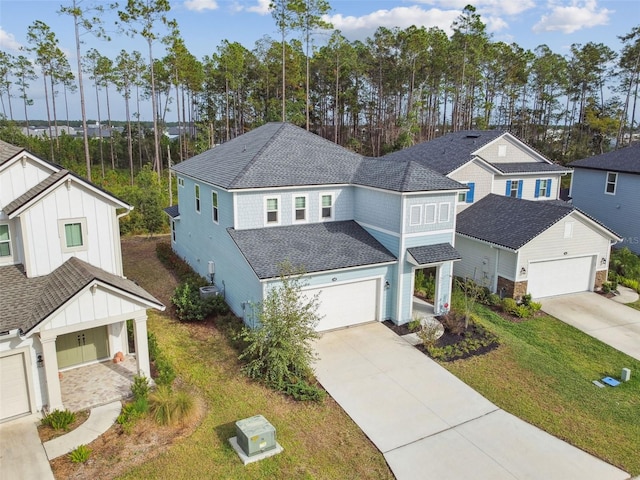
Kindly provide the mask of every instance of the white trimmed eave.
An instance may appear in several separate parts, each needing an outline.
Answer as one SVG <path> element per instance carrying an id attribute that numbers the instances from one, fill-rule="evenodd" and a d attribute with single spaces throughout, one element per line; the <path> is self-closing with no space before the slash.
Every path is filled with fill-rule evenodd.
<path id="1" fill-rule="evenodd" d="M 323 274 L 329 274 L 349 271 L 368 268 L 384 266 L 393 265 L 399 262 L 396 260 L 393 261 L 350 267 L 336 269 L 326 270 L 319 271 L 306 273 L 302 275 L 302 278 L 307 277 Z M 279 277 L 269 277 L 271 278 L 259 279 L 259 283 L 267 283 L 277 281 L 279 280 Z"/>
<path id="2" fill-rule="evenodd" d="M 498 174 L 503 173 L 481 157 L 474 153 L 472 158 L 468 161 L 458 167 L 447 174 L 446 176 L 449 177 L 453 175 L 463 168 L 476 161 L 482 166 L 485 167 L 491 171 Z"/>
<path id="3" fill-rule="evenodd" d="M 506 137 L 507 137 L 510 142 L 514 143 L 518 147 L 524 150 L 531 155 L 543 161 L 544 163 L 553 164 L 553 162 L 549 160 L 540 153 L 520 140 L 509 132 L 505 132 L 496 138 L 477 149 L 476 151 L 472 152 L 474 155 L 481 150 Z"/>
<path id="4" fill-rule="evenodd" d="M 267 191 L 282 190 L 318 189 L 336 188 L 345 187 L 355 186 L 349 183 L 338 183 L 336 184 L 310 184 L 312 185 L 305 184 L 285 186 L 270 186 L 260 187 L 238 188 L 232 188 L 228 189 L 229 192 L 234 193 L 257 192 Z"/>
<path id="5" fill-rule="evenodd" d="M 463 259 L 456 259 L 444 260 L 430 263 L 422 264 L 417 261 L 410 252 L 407 251 L 407 261 L 417 267 L 426 268 L 433 266 L 436 266 L 446 262 L 453 262 L 460 261 Z"/>
<path id="6" fill-rule="evenodd" d="M 460 236 L 492 247 L 498 249 L 514 253 L 518 253 L 524 246 L 517 249 L 512 249 L 508 247 L 504 246 L 488 241 L 484 240 L 457 232 L 455 234 Z"/>
<path id="7" fill-rule="evenodd" d="M 0 166 L 0 172 L 19 161 L 26 161 L 27 158 L 31 160 L 54 173 L 56 173 L 62 169 L 54 165 L 31 154 L 25 150 L 23 150 L 13 157 L 8 160 Z"/>

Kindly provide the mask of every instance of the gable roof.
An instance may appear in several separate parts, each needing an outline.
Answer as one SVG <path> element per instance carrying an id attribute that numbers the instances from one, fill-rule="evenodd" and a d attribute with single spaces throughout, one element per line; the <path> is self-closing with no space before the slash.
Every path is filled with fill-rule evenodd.
<path id="1" fill-rule="evenodd" d="M 570 204 L 559 201 L 532 201 L 497 195 L 490 194 L 458 214 L 457 219 L 456 233 L 469 237 L 487 242 L 513 250 L 519 249 L 556 223 L 577 210 Z M 607 229 L 611 234 L 612 238 L 618 238 L 615 234 Z"/>
<path id="2" fill-rule="evenodd" d="M 379 264 L 397 261 L 395 257 L 373 237 L 354 221 L 342 221 L 244 230 L 226 229 L 259 279 L 277 278 L 280 274 L 278 265 L 287 259 L 293 266 L 302 266 L 307 273 L 312 273 Z"/>
<path id="3" fill-rule="evenodd" d="M 24 150 L 24 148 L 18 147 L 1 140 L 0 141 L 0 166 L 7 162 L 16 156 Z"/>
<path id="4" fill-rule="evenodd" d="M 635 174 L 640 174 L 640 142 L 635 143 L 620 149 L 572 162 L 568 165 L 575 168 L 582 168 L 611 171 Z"/>
<path id="5" fill-rule="evenodd" d="M 538 162 L 509 162 L 503 163 L 495 162 L 490 164 L 491 166 L 503 173 L 507 174 L 528 173 L 551 172 L 569 172 L 572 170 L 557 164 Z"/>
<path id="6" fill-rule="evenodd" d="M 390 162 L 383 158 L 366 158 L 308 131 L 287 123 L 268 123 L 228 142 L 200 154 L 174 166 L 172 170 L 197 180 L 229 190 L 240 189 L 299 186 L 350 184 L 375 187 L 393 191 L 408 192 L 451 189 L 458 190 L 467 188 L 460 184 L 423 165 L 413 162 Z"/>
<path id="7" fill-rule="evenodd" d="M 130 280 L 118 276 L 91 265 L 75 257 L 72 257 L 51 273 L 45 276 L 30 278 L 26 277 L 20 265 L 0 267 L 0 276 L 3 280 L 0 301 L 0 309 L 3 313 L 0 319 L 0 332 L 10 331 L 19 328 L 25 335 L 61 307 L 75 295 L 95 281 L 108 285 L 120 291 L 125 292 L 141 299 L 159 309 L 164 310 L 164 306 L 150 294 Z"/>

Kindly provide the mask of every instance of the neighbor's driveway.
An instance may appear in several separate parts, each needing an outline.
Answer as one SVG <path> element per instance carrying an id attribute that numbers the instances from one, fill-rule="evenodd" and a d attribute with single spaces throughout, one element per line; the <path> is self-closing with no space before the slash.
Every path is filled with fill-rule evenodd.
<path id="1" fill-rule="evenodd" d="M 584 292 L 580 293 L 547 298 L 541 300 L 543 311 L 577 328 L 628 355 L 640 360 L 640 311 L 613 301 L 593 292 Z"/>
<path id="2" fill-rule="evenodd" d="M 500 409 L 379 322 L 325 333 L 314 346 L 320 357 L 316 364 L 316 373 L 320 382 L 384 455 L 397 480 L 434 478 L 439 480 L 471 478 L 478 480 L 520 479 L 563 480 L 574 478 L 586 480 L 628 479 L 628 474 L 556 438 Z"/>

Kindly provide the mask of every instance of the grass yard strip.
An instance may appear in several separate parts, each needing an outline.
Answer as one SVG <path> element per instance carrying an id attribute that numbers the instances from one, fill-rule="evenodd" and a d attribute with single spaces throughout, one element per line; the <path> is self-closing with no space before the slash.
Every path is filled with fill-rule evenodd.
<path id="1" fill-rule="evenodd" d="M 483 306 L 477 308 L 481 323 L 500 337 L 501 347 L 487 355 L 441 364 L 446 368 L 503 409 L 580 448 L 634 475 L 640 474 L 640 398 L 640 362 L 550 316 L 544 316 L 518 323 L 508 321 Z M 617 387 L 597 388 L 591 381 L 607 376 L 619 378 L 623 366 L 632 369 L 632 380 Z"/>
<path id="2" fill-rule="evenodd" d="M 241 375 L 237 352 L 229 345 L 225 336 L 209 324 L 195 323 L 180 323 L 173 319 L 169 308 L 163 313 L 149 312 L 149 330 L 154 333 L 166 356 L 170 359 L 182 381 L 197 390 L 206 402 L 208 411 L 202 423 L 191 436 L 177 443 L 166 452 L 145 464 L 133 469 L 122 477 L 127 479 L 156 478 L 191 479 L 195 478 L 246 479 L 272 478 L 323 479 L 361 478 L 366 479 L 394 479 L 382 455 L 338 405 L 329 396 L 322 404 L 297 402 Z M 278 442 L 285 448 L 281 454 L 244 467 L 227 440 L 235 434 L 235 421 L 261 413 L 275 426 Z M 162 284 L 170 276 L 160 263 L 139 251 L 139 240 L 124 239 L 125 273 L 166 302 L 171 289 Z"/>
<path id="3" fill-rule="evenodd" d="M 628 306 L 637 310 L 640 310 L 640 300 L 636 300 L 638 301 L 626 304 Z"/>

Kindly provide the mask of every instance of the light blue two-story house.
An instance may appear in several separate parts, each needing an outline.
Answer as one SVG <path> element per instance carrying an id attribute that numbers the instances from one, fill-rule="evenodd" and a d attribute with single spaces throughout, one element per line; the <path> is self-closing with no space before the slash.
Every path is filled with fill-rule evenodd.
<path id="1" fill-rule="evenodd" d="M 262 301 L 267 291 L 279 282 L 279 265 L 286 260 L 305 269 L 305 295 L 319 294 L 321 322 L 316 327 L 321 331 L 372 321 L 392 320 L 399 325 L 411 321 L 413 314 L 414 271 L 419 268 L 435 267 L 436 286 L 434 313 L 441 313 L 449 309 L 453 263 L 461 258 L 454 248 L 458 197 L 467 187 L 416 162 L 366 158 L 295 126 L 284 123 L 269 123 L 175 166 L 178 184 L 178 205 L 166 209 L 171 218 L 173 250 L 203 276 L 211 277 L 233 312 L 250 325 L 255 319 L 254 307 Z"/>
<path id="2" fill-rule="evenodd" d="M 569 164 L 574 170 L 570 193 L 574 205 L 587 213 L 618 233 L 622 238 L 621 246 L 625 246 L 640 255 L 640 143 L 636 143 L 630 146 L 606 153 L 579 160 Z"/>

